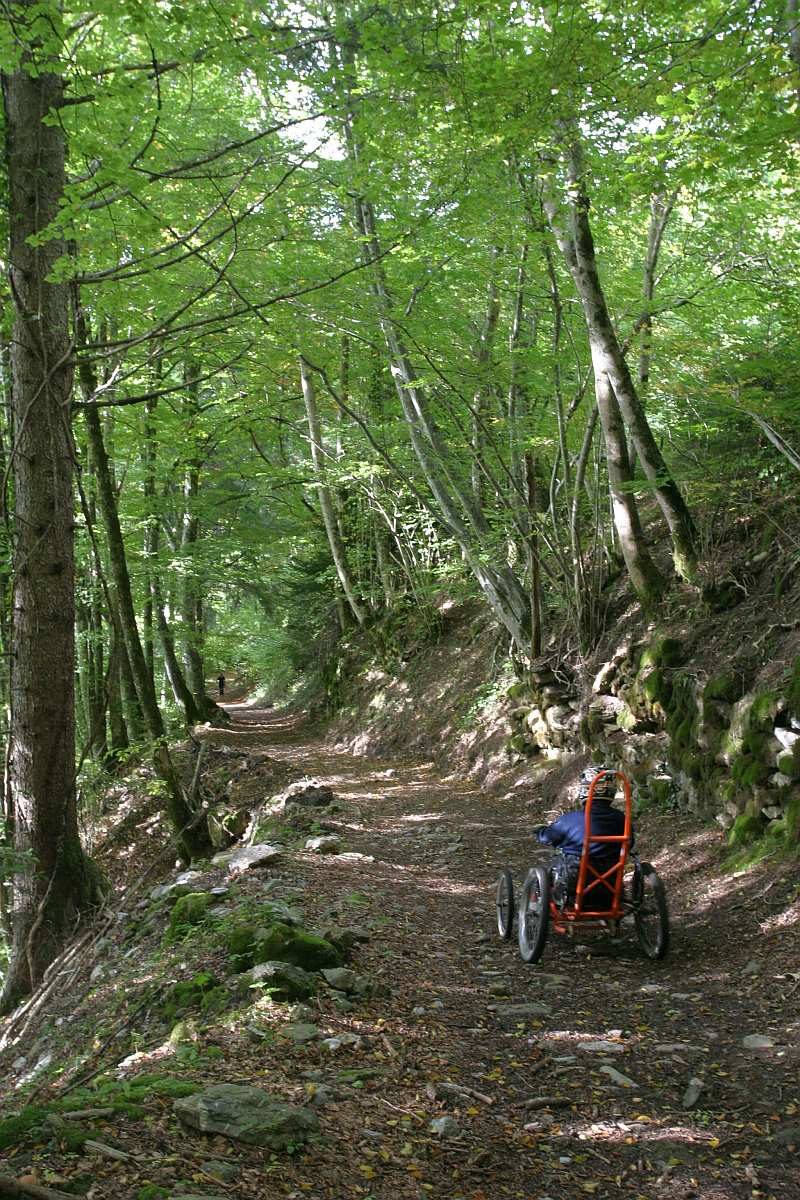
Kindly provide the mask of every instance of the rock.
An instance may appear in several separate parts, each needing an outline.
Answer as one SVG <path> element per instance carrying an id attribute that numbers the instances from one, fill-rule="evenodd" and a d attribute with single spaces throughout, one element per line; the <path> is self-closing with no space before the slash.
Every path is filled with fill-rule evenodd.
<path id="1" fill-rule="evenodd" d="M 343 862 L 351 862 L 374 863 L 375 860 L 373 856 L 367 855 L 357 852 L 341 852 L 338 859 Z"/>
<path id="2" fill-rule="evenodd" d="M 522 1003 L 520 1004 L 505 1005 L 495 1009 L 496 1014 L 501 1023 L 515 1023 L 530 1018 L 550 1017 L 551 1009 L 546 1005 L 539 1003 Z"/>
<path id="3" fill-rule="evenodd" d="M 305 850 L 317 854 L 328 854 L 335 855 L 340 853 L 342 848 L 341 840 L 336 834 L 327 834 L 309 838 L 305 844 Z"/>
<path id="4" fill-rule="evenodd" d="M 637 1087 L 638 1085 L 631 1079 L 627 1076 L 617 1071 L 609 1065 L 604 1065 L 599 1068 L 600 1072 L 608 1076 L 612 1082 L 620 1086 L 627 1087 Z"/>
<path id="5" fill-rule="evenodd" d="M 746 1049 L 756 1050 L 767 1049 L 774 1047 L 775 1043 L 771 1037 L 763 1035 L 754 1034 L 745 1036 L 742 1040 L 742 1046 Z"/>
<path id="6" fill-rule="evenodd" d="M 715 819 L 724 831 L 729 830 L 733 824 L 735 818 L 727 812 L 716 813 Z"/>
<path id="7" fill-rule="evenodd" d="M 335 989 L 344 992 L 356 992 L 360 981 L 359 976 L 352 970 L 345 968 L 329 968 L 321 970 L 323 977 L 330 986 Z"/>
<path id="8" fill-rule="evenodd" d="M 442 1138 L 458 1138 L 461 1134 L 461 1129 L 457 1122 L 450 1116 L 445 1116 L 433 1119 L 429 1123 L 429 1131 Z"/>
<path id="9" fill-rule="evenodd" d="M 756 959 L 750 959 L 743 969 L 741 974 L 750 976 L 758 974 L 762 967 L 762 963 Z"/>
<path id="10" fill-rule="evenodd" d="M 777 805 L 767 805 L 761 809 L 762 816 L 771 821 L 776 820 L 781 818 L 783 814 L 783 809 Z"/>
<path id="11" fill-rule="evenodd" d="M 364 1045 L 364 1041 L 360 1036 L 350 1033 L 344 1033 L 335 1037 L 322 1039 L 321 1044 L 334 1053 L 343 1048 L 348 1048 L 356 1050 L 362 1049 Z"/>
<path id="12" fill-rule="evenodd" d="M 775 737 L 786 751 L 793 751 L 800 742 L 800 733 L 793 729 L 784 728 L 780 726 L 775 726 L 773 731 Z"/>
<path id="13" fill-rule="evenodd" d="M 275 1001 L 286 1001 L 306 999 L 313 994 L 316 988 L 316 981 L 313 975 L 295 965 L 281 961 L 270 961 L 257 965 L 240 976 L 238 982 L 239 990 L 245 992 L 256 990 L 267 991 Z"/>
<path id="14" fill-rule="evenodd" d="M 496 981 L 489 984 L 488 988 L 488 992 L 491 996 L 500 997 L 511 994 L 513 986 L 510 981 Z"/>
<path id="15" fill-rule="evenodd" d="M 300 927 L 276 921 L 271 924 L 256 928 L 248 926 L 237 926 L 228 932 L 226 942 L 227 948 L 239 969 L 264 962 L 277 961 L 290 963 L 307 971 L 315 971 L 323 968 L 341 966 L 342 953 L 326 940 Z"/>
<path id="16" fill-rule="evenodd" d="M 275 863 L 284 855 L 285 851 L 282 846 L 266 843 L 262 843 L 248 847 L 244 847 L 232 852 L 227 851 L 213 856 L 211 865 L 226 867 L 230 874 L 239 874 L 248 870 L 260 868 Z"/>
<path id="17" fill-rule="evenodd" d="M 694 1106 L 705 1089 L 706 1085 L 704 1081 L 697 1077 L 691 1077 L 682 1099 L 682 1105 L 684 1109 L 688 1109 Z"/>
<path id="18" fill-rule="evenodd" d="M 212 898 L 209 893 L 197 892 L 191 892 L 178 898 L 170 915 L 168 934 L 168 939 L 175 940 L 187 933 L 189 929 L 202 923 L 212 902 Z"/>
<path id="19" fill-rule="evenodd" d="M 292 1007 L 288 1014 L 290 1021 L 302 1023 L 305 1022 L 311 1022 L 315 1014 L 313 1009 L 308 1005 L 300 1003 Z"/>
<path id="20" fill-rule="evenodd" d="M 582 1051 L 593 1053 L 612 1053 L 616 1054 L 625 1052 L 625 1046 L 619 1043 L 605 1040 L 597 1040 L 599 1041 L 585 1042 L 578 1043 L 576 1049 Z"/>
<path id="21" fill-rule="evenodd" d="M 779 789 L 787 788 L 792 786 L 793 781 L 792 777 L 781 772 L 778 772 L 769 777 L 769 786 Z"/>
<path id="22" fill-rule="evenodd" d="M 420 1017 L 425 1015 L 426 1009 L 422 1006 L 416 1006 L 411 1010 L 411 1015 L 415 1017 Z M 23 1059 L 23 1065 L 25 1060 Z"/>
<path id="23" fill-rule="evenodd" d="M 682 1053 L 696 1048 L 687 1043 L 657 1043 L 654 1048 L 657 1053 L 665 1053 L 667 1054 Z"/>
<path id="24" fill-rule="evenodd" d="M 238 1167 L 232 1164 L 214 1160 L 201 1163 L 201 1169 L 205 1174 L 218 1179 L 222 1182 L 231 1182 L 236 1179 L 240 1172 Z"/>
<path id="25" fill-rule="evenodd" d="M 273 802 L 278 802 L 285 806 L 290 803 L 305 808 L 312 808 L 325 807 L 335 802 L 336 798 L 331 788 L 316 781 L 299 781 L 288 788 L 281 794 L 273 798 Z"/>
<path id="26" fill-rule="evenodd" d="M 305 1141 L 319 1130 L 319 1123 L 316 1117 L 306 1109 L 286 1104 L 274 1096 L 255 1087 L 233 1084 L 220 1084 L 174 1102 L 173 1111 L 184 1124 L 203 1132 L 218 1134 L 239 1141 L 273 1150 L 285 1150 Z"/>
<path id="27" fill-rule="evenodd" d="M 314 1107 L 322 1107 L 332 1103 L 339 1097 L 333 1088 L 321 1083 L 313 1083 L 307 1089 L 310 1104 Z"/>
<path id="28" fill-rule="evenodd" d="M 298 1045 L 304 1044 L 314 1040 L 319 1037 L 320 1030 L 316 1025 L 309 1023 L 301 1022 L 299 1023 L 291 1023 L 284 1026 L 279 1030 L 279 1036 L 287 1039 Z"/>
<path id="29" fill-rule="evenodd" d="M 354 1010 L 356 1006 L 347 996 L 342 993 L 334 993 L 333 1000 L 333 1004 L 337 1011 L 344 1013 L 348 1013 Z"/>
<path id="30" fill-rule="evenodd" d="M 90 983 L 95 983 L 101 981 L 106 975 L 106 967 L 102 964 L 97 964 L 90 973 L 89 980 Z"/>

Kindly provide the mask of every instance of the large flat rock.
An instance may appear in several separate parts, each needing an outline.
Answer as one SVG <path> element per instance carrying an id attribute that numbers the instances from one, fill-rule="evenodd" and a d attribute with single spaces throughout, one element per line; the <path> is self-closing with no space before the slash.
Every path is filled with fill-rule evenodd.
<path id="1" fill-rule="evenodd" d="M 219 1084 L 193 1095 L 175 1101 L 173 1107 L 178 1118 L 189 1127 L 203 1132 L 217 1134 L 250 1144 L 274 1150 L 281 1150 L 305 1141 L 319 1130 L 318 1118 L 307 1109 L 287 1104 L 270 1094 L 255 1087 L 233 1084 Z"/>

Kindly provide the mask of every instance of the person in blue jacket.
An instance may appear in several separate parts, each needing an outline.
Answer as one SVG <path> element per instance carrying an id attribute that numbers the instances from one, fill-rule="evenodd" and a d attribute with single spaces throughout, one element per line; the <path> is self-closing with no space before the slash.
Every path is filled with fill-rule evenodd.
<path id="1" fill-rule="evenodd" d="M 601 771 L 611 771 L 596 782 L 591 809 L 591 833 L 598 836 L 623 835 L 626 815 L 612 806 L 618 786 L 614 769 L 601 766 L 590 766 L 581 773 L 578 799 L 583 803 L 581 808 L 565 813 L 549 826 L 542 826 L 535 830 L 538 841 L 560 851 L 553 864 L 554 899 L 562 904 L 573 895 L 577 879 L 579 862 L 582 855 L 585 829 L 585 807 L 591 783 Z M 593 868 L 601 872 L 610 868 L 619 859 L 619 845 L 590 842 L 590 861 Z M 604 885 L 599 885 L 592 890 L 592 906 L 603 907 L 611 902 L 612 891 Z"/>

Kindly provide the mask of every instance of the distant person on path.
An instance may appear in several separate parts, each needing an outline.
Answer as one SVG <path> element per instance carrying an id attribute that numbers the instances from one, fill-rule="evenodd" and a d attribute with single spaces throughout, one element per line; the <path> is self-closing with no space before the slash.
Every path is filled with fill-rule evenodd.
<path id="1" fill-rule="evenodd" d="M 218 676 L 218 693 L 220 697 L 223 697 L 225 693 L 225 674 L 221 671 Z"/>

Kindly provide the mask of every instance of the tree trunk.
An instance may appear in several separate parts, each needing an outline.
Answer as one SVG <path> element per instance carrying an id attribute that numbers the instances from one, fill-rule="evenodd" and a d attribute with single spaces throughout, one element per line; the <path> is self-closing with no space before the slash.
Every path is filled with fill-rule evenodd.
<path id="1" fill-rule="evenodd" d="M 197 513 L 202 462 L 195 422 L 199 411 L 197 369 L 193 364 L 187 364 L 185 372 L 187 395 L 185 406 L 191 425 L 190 439 L 193 452 L 185 470 L 183 488 L 184 505 L 181 547 L 185 571 L 180 604 L 183 642 L 184 677 L 193 697 L 195 708 L 204 720 L 225 719 L 220 708 L 206 693 L 203 651 L 204 637 L 204 619 L 200 567 L 197 552 L 200 536 L 200 522 Z"/>
<path id="2" fill-rule="evenodd" d="M 595 363 L 595 384 L 598 409 L 606 447 L 607 467 L 614 523 L 620 542 L 621 551 L 634 589 L 644 605 L 653 607 L 663 591 L 663 581 L 647 549 L 635 499 L 631 487 L 632 477 L 623 422 L 615 393 L 601 366 Z"/>
<path id="3" fill-rule="evenodd" d="M 596 377 L 598 371 L 608 378 L 629 431 L 644 473 L 652 489 L 671 534 L 675 569 L 683 578 L 692 579 L 697 569 L 696 530 L 687 506 L 659 450 L 631 376 L 630 371 L 612 323 L 599 277 L 589 216 L 589 201 L 583 189 L 581 156 L 577 134 L 572 133 L 569 151 L 569 207 L 572 229 L 571 243 L 573 252 L 568 261 L 586 322 Z"/>
<path id="4" fill-rule="evenodd" d="M 317 479 L 317 489 L 321 512 L 331 554 L 338 578 L 350 609 L 359 626 L 365 623 L 365 612 L 358 597 L 355 583 L 350 569 L 346 551 L 337 520 L 332 493 L 326 482 L 327 473 L 315 392 L 313 376 L 306 360 L 301 356 L 300 363 L 301 384 L 309 432 L 309 438 L 312 461 Z"/>
<path id="5" fill-rule="evenodd" d="M 141 706 L 148 734 L 154 745 L 154 763 L 157 771 L 166 784 L 168 812 L 178 841 L 189 859 L 203 856 L 211 847 L 206 821 L 198 819 L 190 806 L 175 772 L 165 740 L 166 733 L 156 696 L 153 679 L 148 670 L 137 626 L 125 551 L 98 412 L 89 402 L 84 410 L 94 465 L 97 472 L 98 501 L 106 532 L 112 577 L 116 593 L 121 635 L 127 652 L 135 687 Z M 81 370 L 86 395 L 90 398 L 94 390 L 83 366 Z"/>
<path id="6" fill-rule="evenodd" d="M 473 441 L 472 486 L 475 503 L 483 505 L 486 480 L 485 464 L 486 450 L 486 432 L 488 413 L 488 400 L 491 389 L 491 357 L 500 311 L 496 277 L 497 261 L 499 252 L 497 247 L 493 247 L 491 253 L 491 275 L 488 289 L 486 309 L 475 354 L 478 380 L 473 402 Z"/>
<path id="7" fill-rule="evenodd" d="M 59 120 L 49 120 L 63 99 L 63 82 L 50 61 L 33 64 L 33 49 L 28 49 L 18 70 L 3 76 L 10 224 L 11 292 L 14 310 L 11 368 L 15 434 L 13 458 L 15 517 L 11 699 L 10 791 L 14 810 L 16 849 L 34 854 L 33 869 L 16 876 L 11 960 L 0 1007 L 5 1012 L 41 982 L 46 969 L 62 949 L 81 912 L 98 899 L 98 876 L 81 850 L 77 825 L 75 771 L 74 519 L 72 497 L 74 451 L 68 419 L 72 380 L 67 284 L 51 282 L 52 270 L 66 249 L 59 237 L 31 245 L 57 216 L 65 184 L 65 139 Z M 38 6 L 25 0 L 17 6 L 16 38 L 30 35 L 25 16 Z"/>
<path id="8" fill-rule="evenodd" d="M 537 512 L 538 508 L 535 466 L 532 451 L 526 451 L 525 462 L 528 527 L 527 547 L 531 620 L 531 660 L 538 658 L 542 652 L 542 608 L 539 553 L 537 527 Z"/>

